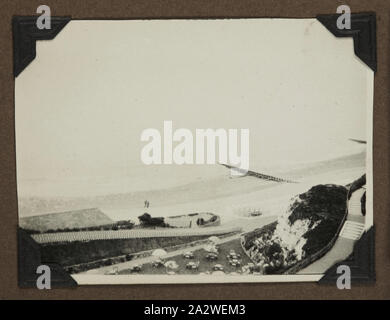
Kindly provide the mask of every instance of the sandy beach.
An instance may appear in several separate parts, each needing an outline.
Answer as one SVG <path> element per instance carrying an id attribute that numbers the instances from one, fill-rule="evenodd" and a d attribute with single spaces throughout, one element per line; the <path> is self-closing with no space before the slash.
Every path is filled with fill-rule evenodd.
<path id="1" fill-rule="evenodd" d="M 292 170 L 270 172 L 272 174 L 297 181 L 297 183 L 281 183 L 263 180 L 253 177 L 231 177 L 228 168 L 218 165 L 206 169 L 213 174 L 205 176 L 187 177 L 188 182 L 184 184 L 185 168 L 180 168 L 183 179 L 180 179 L 181 184 L 167 188 L 127 193 L 110 194 L 105 196 L 56 198 L 54 208 L 49 201 L 40 213 L 57 212 L 75 209 L 97 207 L 113 220 L 129 220 L 138 221 L 137 217 L 146 212 L 155 217 L 163 217 L 200 212 L 210 212 L 220 215 L 222 226 L 239 225 L 245 230 L 256 227 L 256 221 L 260 217 L 248 217 L 248 212 L 260 211 L 262 216 L 278 216 L 284 213 L 288 206 L 291 198 L 300 193 L 307 191 L 311 187 L 318 184 L 347 184 L 359 177 L 365 172 L 365 153 L 357 153 L 340 158 L 298 166 Z M 24 215 L 23 208 L 26 204 L 22 198 L 20 208 L 22 217 Z M 144 200 L 150 201 L 150 208 L 144 208 Z M 26 213 L 25 215 L 35 215 L 38 213 Z"/>
<path id="2" fill-rule="evenodd" d="M 277 216 L 285 212 L 289 204 L 289 200 L 296 195 L 306 191 L 311 187 L 318 184 L 339 184 L 344 185 L 349 183 L 363 174 L 365 170 L 364 153 L 346 157 L 341 161 L 337 159 L 328 162 L 329 166 L 325 166 L 326 163 L 318 163 L 305 169 L 300 168 L 288 173 L 288 177 L 296 179 L 299 183 L 281 183 L 261 180 L 254 177 L 231 178 L 229 171 L 222 167 L 215 168 L 221 173 L 217 177 L 207 180 L 200 181 L 157 192 L 144 193 L 134 197 L 128 202 L 124 200 L 116 205 L 101 205 L 101 209 L 113 219 L 136 219 L 140 213 L 146 211 L 153 216 L 167 216 L 197 212 L 212 212 L 221 216 L 222 224 L 229 224 L 238 220 L 252 224 L 257 217 L 247 217 L 247 213 L 259 210 L 263 216 Z M 149 209 L 142 207 L 144 198 L 149 200 L 151 204 Z"/>

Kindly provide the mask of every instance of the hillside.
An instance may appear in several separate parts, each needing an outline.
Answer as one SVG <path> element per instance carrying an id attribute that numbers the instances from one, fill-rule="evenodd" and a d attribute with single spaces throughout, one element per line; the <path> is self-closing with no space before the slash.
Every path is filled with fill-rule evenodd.
<path id="1" fill-rule="evenodd" d="M 291 215 L 287 218 L 292 226 L 298 220 L 303 221 L 307 221 L 308 225 L 308 231 L 302 236 L 307 240 L 302 248 L 307 256 L 313 254 L 328 244 L 333 237 L 342 219 L 346 212 L 347 189 L 345 187 L 336 185 L 318 185 L 313 187 L 307 192 L 299 195 L 290 208 Z"/>
<path id="2" fill-rule="evenodd" d="M 74 228 L 89 227 L 110 224 L 114 222 L 100 210 L 96 208 L 86 209 L 78 210 L 47 214 L 22 218 L 19 219 L 19 223 L 20 227 L 30 230 L 45 231 L 59 229 Z"/>
<path id="3" fill-rule="evenodd" d="M 346 213 L 347 188 L 339 185 L 328 184 L 326 185 L 316 185 L 306 192 L 300 194 L 291 199 L 291 204 L 284 214 L 280 216 L 276 222 L 260 229 L 254 231 L 243 236 L 244 246 L 249 256 L 256 264 L 261 272 L 265 274 L 271 274 L 280 273 L 293 266 L 298 262 L 326 247 L 331 241 L 336 234 L 342 220 Z"/>

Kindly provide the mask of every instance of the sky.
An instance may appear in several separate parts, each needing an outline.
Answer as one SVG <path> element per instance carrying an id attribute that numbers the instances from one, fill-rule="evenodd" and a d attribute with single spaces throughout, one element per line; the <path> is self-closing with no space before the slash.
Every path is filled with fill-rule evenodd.
<path id="1" fill-rule="evenodd" d="M 336 38 L 315 19 L 225 19 L 219 20 L 72 21 L 51 41 L 37 41 L 37 57 L 16 79 L 15 103 L 18 192 L 26 195 L 28 182 L 34 180 L 34 192 L 50 192 L 50 182 L 41 191 L 36 181 L 52 181 L 57 184 L 70 179 L 90 181 L 89 187 L 93 189 L 93 181 L 98 177 L 113 179 L 107 186 L 106 192 L 117 191 L 114 179 L 127 176 L 152 186 L 161 177 L 140 161 L 141 148 L 146 144 L 140 140 L 141 132 L 148 128 L 162 129 L 164 120 L 172 120 L 174 129 L 245 129 L 250 129 L 250 169 L 267 170 L 278 167 L 288 168 L 300 164 L 329 159 L 361 151 L 362 146 L 347 139 L 366 139 L 366 110 L 371 104 L 372 94 L 369 83 L 373 81 L 372 71 L 354 55 L 352 38 Z M 211 172 L 210 167 L 188 166 L 183 171 L 174 165 L 160 169 L 171 176 L 180 171 L 190 180 L 190 172 Z"/>

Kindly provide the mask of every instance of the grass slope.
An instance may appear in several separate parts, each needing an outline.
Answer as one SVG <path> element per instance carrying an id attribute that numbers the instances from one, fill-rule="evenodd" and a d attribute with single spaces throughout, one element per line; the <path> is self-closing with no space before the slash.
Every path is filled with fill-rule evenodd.
<path id="1" fill-rule="evenodd" d="M 89 227 L 103 225 L 108 224 L 112 224 L 114 221 L 104 214 L 103 212 L 96 208 L 92 208 L 90 209 L 86 209 L 62 212 L 29 217 L 20 218 L 19 223 L 20 227 L 30 230 L 45 231 L 50 230 L 72 228 L 76 228 Z"/>

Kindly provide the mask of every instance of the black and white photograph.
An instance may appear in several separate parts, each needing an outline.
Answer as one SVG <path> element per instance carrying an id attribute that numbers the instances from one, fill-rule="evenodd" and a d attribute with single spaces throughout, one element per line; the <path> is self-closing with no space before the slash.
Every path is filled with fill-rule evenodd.
<path id="1" fill-rule="evenodd" d="M 363 234 L 373 226 L 372 161 L 372 131 L 374 71 L 355 54 L 353 37 L 336 37 L 317 19 L 258 18 L 254 19 L 81 20 L 70 20 L 52 40 L 36 41 L 36 58 L 15 78 L 15 117 L 18 220 L 20 230 L 37 244 L 43 261 L 55 262 L 80 285 L 113 284 L 319 281 L 332 266 L 347 259 Z"/>

